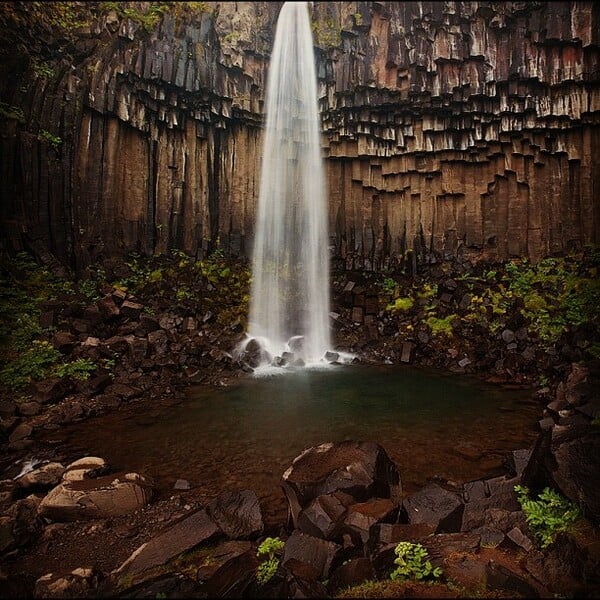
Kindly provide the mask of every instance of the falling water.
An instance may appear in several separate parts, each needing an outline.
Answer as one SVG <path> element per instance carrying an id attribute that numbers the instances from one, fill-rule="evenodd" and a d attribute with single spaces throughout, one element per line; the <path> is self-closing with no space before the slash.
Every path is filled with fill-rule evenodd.
<path id="1" fill-rule="evenodd" d="M 323 166 L 320 154 L 320 133 L 312 35 L 306 2 L 285 2 L 280 12 L 270 64 L 266 100 L 266 125 L 253 259 L 248 339 L 255 338 L 271 357 L 291 349 L 307 363 L 319 361 L 330 347 L 329 321 L 329 270 L 327 217 Z"/>

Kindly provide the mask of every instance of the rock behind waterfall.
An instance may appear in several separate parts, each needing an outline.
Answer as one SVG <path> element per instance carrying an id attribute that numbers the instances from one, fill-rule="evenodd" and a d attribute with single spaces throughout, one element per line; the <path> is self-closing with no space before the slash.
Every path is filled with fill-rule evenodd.
<path id="1" fill-rule="evenodd" d="M 297 457 L 283 475 L 282 486 L 288 501 L 294 526 L 298 527 L 298 515 L 317 497 L 339 491 L 349 495 L 357 502 L 363 502 L 372 497 L 389 498 L 396 504 L 400 504 L 402 492 L 400 477 L 396 466 L 381 446 L 373 442 L 364 442 L 347 440 L 339 443 L 326 443 L 305 450 Z"/>

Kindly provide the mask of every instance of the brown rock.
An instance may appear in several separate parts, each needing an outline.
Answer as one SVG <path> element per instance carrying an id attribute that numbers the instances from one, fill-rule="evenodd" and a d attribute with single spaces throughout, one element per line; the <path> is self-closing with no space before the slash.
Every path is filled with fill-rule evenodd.
<path id="1" fill-rule="evenodd" d="M 104 476 L 95 479 L 75 481 L 65 481 L 49 492 L 43 499 L 39 508 L 40 515 L 59 522 L 108 517 L 120 515 L 135 511 L 150 502 L 153 494 L 153 486 L 149 480 L 135 473 Z"/>
<path id="2" fill-rule="evenodd" d="M 164 564 L 176 556 L 193 548 L 222 533 L 205 510 L 199 510 L 183 518 L 163 532 L 141 546 L 113 573 L 119 577 L 132 576 Z"/>
<path id="3" fill-rule="evenodd" d="M 339 490 L 351 496 L 358 501 L 364 501 L 371 497 L 389 498 L 394 502 L 399 502 L 401 495 L 401 487 L 400 478 L 396 467 L 382 447 L 377 444 L 368 442 L 345 441 L 335 444 L 329 443 L 307 449 L 297 457 L 283 475 L 282 485 L 289 504 L 294 525 L 297 526 L 299 512 L 318 496 L 328 494 Z"/>

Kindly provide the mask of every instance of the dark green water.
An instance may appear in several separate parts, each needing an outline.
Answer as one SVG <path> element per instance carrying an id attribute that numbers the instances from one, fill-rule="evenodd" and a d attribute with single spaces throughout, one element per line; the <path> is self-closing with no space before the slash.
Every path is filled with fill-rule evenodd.
<path id="1" fill-rule="evenodd" d="M 535 426 L 539 408 L 528 391 L 506 390 L 465 378 L 394 366 L 375 366 L 352 365 L 323 370 L 307 370 L 264 378 L 252 378 L 234 387 L 216 389 L 198 388 L 191 391 L 186 401 L 174 407 L 156 407 L 146 412 L 115 413 L 84 422 L 68 429 L 68 447 L 74 452 L 89 453 L 106 458 L 115 469 L 135 470 L 154 477 L 165 494 L 178 478 L 184 479 L 208 498 L 225 489 L 253 488 L 268 506 L 267 513 L 283 510 L 283 496 L 279 487 L 280 476 L 303 449 L 323 442 L 347 439 L 371 440 L 380 443 L 399 467 L 405 491 L 411 492 L 433 475 L 459 481 L 466 481 L 493 473 L 501 467 L 502 459 L 511 450 L 530 446 L 536 435 Z"/>

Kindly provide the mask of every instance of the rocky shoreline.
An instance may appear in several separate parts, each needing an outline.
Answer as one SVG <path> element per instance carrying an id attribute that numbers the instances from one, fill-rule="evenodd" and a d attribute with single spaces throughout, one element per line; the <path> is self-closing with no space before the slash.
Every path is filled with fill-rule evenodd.
<path id="1" fill-rule="evenodd" d="M 439 336 L 421 326 L 437 309 L 436 318 L 471 309 L 470 300 L 494 285 L 477 267 L 454 264 L 452 273 L 428 269 L 395 284 L 436 290 L 403 313 L 387 309 L 398 292 L 379 288 L 364 274 L 343 273 L 333 278 L 334 306 L 331 314 L 337 348 L 357 354 L 360 360 L 442 367 L 458 373 L 486 374 L 486 379 L 506 385 L 536 385 L 541 410 L 538 441 L 533 448 L 518 448 L 507 458 L 505 475 L 471 482 L 432 481 L 410 497 L 401 494 L 401 474 L 378 445 L 357 440 L 326 467 L 325 453 L 312 448 L 322 472 L 304 496 L 282 476 L 291 515 L 289 522 L 266 526 L 254 491 L 224 490 L 208 504 L 183 486 L 170 497 L 156 502 L 150 473 L 113 473 L 103 459 L 84 457 L 70 465 L 47 460 L 19 477 L 24 461 L 36 453 L 36 434 L 130 404 L 163 397 L 178 398 L 189 384 L 225 385 L 247 376 L 253 365 L 233 358 L 231 351 L 244 336 L 242 322 L 227 313 L 227 322 L 213 305 L 199 310 L 199 301 L 166 298 L 157 291 L 166 281 L 151 282 L 141 294 L 105 284 L 101 296 L 91 303 L 76 302 L 72 296 L 42 302 L 39 320 L 49 333 L 46 340 L 70 360 L 86 358 L 100 365 L 87 380 L 53 377 L 31 384 L 25 400 L 3 399 L 0 405 L 4 452 L 0 526 L 2 559 L 0 589 L 10 597 L 185 597 L 237 596 L 258 597 L 324 597 L 371 579 L 388 586 L 397 541 L 421 542 L 446 575 L 444 580 L 423 588 L 409 582 L 392 594 L 434 597 L 482 593 L 488 596 L 593 597 L 598 593 L 599 447 L 598 415 L 600 367 L 585 353 L 595 334 L 584 327 L 572 327 L 553 353 L 544 352 L 543 344 L 518 314 L 506 314 L 494 336 L 481 336 L 482 325 L 461 319 L 453 337 Z M 561 533 L 554 544 L 540 551 L 513 490 L 520 483 L 535 491 L 550 486 L 583 509 L 585 517 L 575 532 Z M 256 584 L 257 547 L 269 535 L 280 536 L 286 543 L 276 575 L 265 587 Z M 146 554 L 154 558 L 128 575 L 128 569 Z M 359 473 L 360 482 L 352 485 L 338 473 Z M 392 593 L 385 587 L 373 592 L 384 598 Z M 319 487 L 332 476 L 334 483 L 326 488 Z M 208 277 L 199 284 L 211 291 Z M 369 484 L 360 478 L 370 471 Z"/>

